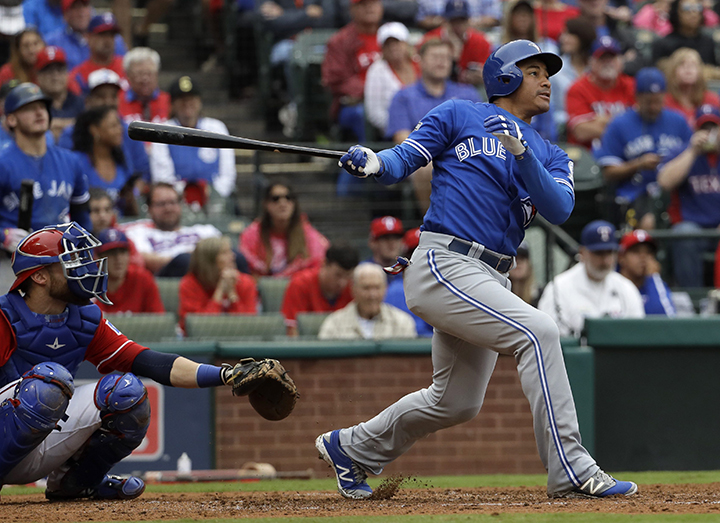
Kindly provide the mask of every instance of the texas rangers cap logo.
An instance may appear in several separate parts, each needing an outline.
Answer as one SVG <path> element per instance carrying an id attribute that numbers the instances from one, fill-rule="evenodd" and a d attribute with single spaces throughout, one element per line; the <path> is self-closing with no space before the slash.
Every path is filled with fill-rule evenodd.
<path id="1" fill-rule="evenodd" d="M 597 232 L 600 236 L 603 242 L 607 242 L 611 239 L 613 232 L 611 228 L 607 226 L 602 226 L 598 227 Z"/>

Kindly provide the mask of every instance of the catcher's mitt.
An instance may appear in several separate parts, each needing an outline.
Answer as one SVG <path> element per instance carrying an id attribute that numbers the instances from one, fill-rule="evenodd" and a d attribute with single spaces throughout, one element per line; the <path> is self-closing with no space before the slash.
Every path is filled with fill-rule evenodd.
<path id="1" fill-rule="evenodd" d="M 251 358 L 244 358 L 234 366 L 224 364 L 223 380 L 228 385 L 232 386 L 233 395 L 240 396 L 248 395 L 251 406 L 264 418 L 275 421 L 284 419 L 292 412 L 299 396 L 296 385 L 279 362 L 273 359 L 267 359 L 256 361 Z"/>

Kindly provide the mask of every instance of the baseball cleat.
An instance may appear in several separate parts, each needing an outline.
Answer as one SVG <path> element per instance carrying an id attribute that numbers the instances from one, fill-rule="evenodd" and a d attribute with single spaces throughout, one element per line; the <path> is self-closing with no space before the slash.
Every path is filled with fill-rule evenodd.
<path id="1" fill-rule="evenodd" d="M 333 469 L 336 475 L 339 493 L 345 498 L 354 499 L 365 499 L 371 496 L 373 491 L 366 481 L 368 475 L 343 451 L 339 441 L 339 430 L 336 430 L 323 434 L 317 437 L 315 445 L 319 453 L 319 457 L 329 464 Z"/>
<path id="2" fill-rule="evenodd" d="M 601 470 L 599 470 L 578 488 L 569 492 L 555 496 L 558 497 L 583 497 L 598 498 L 618 495 L 629 496 L 635 494 L 638 490 L 637 484 L 633 482 L 617 480 Z"/>
<path id="3" fill-rule="evenodd" d="M 106 475 L 102 482 L 94 487 L 85 489 L 75 494 L 68 494 L 61 491 L 52 491 L 46 490 L 45 495 L 47 500 L 64 500 L 86 498 L 101 500 L 131 500 L 140 496 L 145 491 L 145 485 L 142 479 L 132 476 L 125 478 L 113 475 Z"/>

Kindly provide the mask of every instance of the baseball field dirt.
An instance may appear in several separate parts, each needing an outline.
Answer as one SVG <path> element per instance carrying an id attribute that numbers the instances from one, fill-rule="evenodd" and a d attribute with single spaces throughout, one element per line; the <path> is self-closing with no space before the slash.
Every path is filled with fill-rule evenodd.
<path id="1" fill-rule="evenodd" d="M 431 514 L 570 513 L 667 514 L 693 513 L 720 514 L 720 483 L 685 485 L 641 485 L 639 493 L 631 498 L 583 499 L 547 499 L 544 487 L 455 489 L 421 488 L 400 488 L 391 496 L 394 486 L 390 484 L 383 495 L 387 498 L 364 501 L 343 500 L 336 492 L 321 491 L 295 492 L 158 493 L 148 492 L 134 501 L 97 501 L 47 502 L 41 494 L 23 495 L 3 495 L 0 501 L 0 510 L 3 522 L 16 523 L 47 521 L 60 522 L 129 521 L 276 517 L 302 517 Z"/>

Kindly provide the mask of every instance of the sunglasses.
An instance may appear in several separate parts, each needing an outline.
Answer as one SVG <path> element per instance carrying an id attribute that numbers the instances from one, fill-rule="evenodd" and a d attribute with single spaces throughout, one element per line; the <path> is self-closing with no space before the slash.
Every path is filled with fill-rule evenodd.
<path id="1" fill-rule="evenodd" d="M 269 199 L 271 201 L 276 203 L 283 199 L 287 200 L 288 201 L 294 201 L 295 197 L 294 195 L 288 194 L 285 194 L 281 195 L 271 195 Z"/>
<path id="2" fill-rule="evenodd" d="M 681 5 L 681 10 L 685 12 L 702 12 L 704 7 L 700 4 L 686 4 L 682 6 Z"/>

